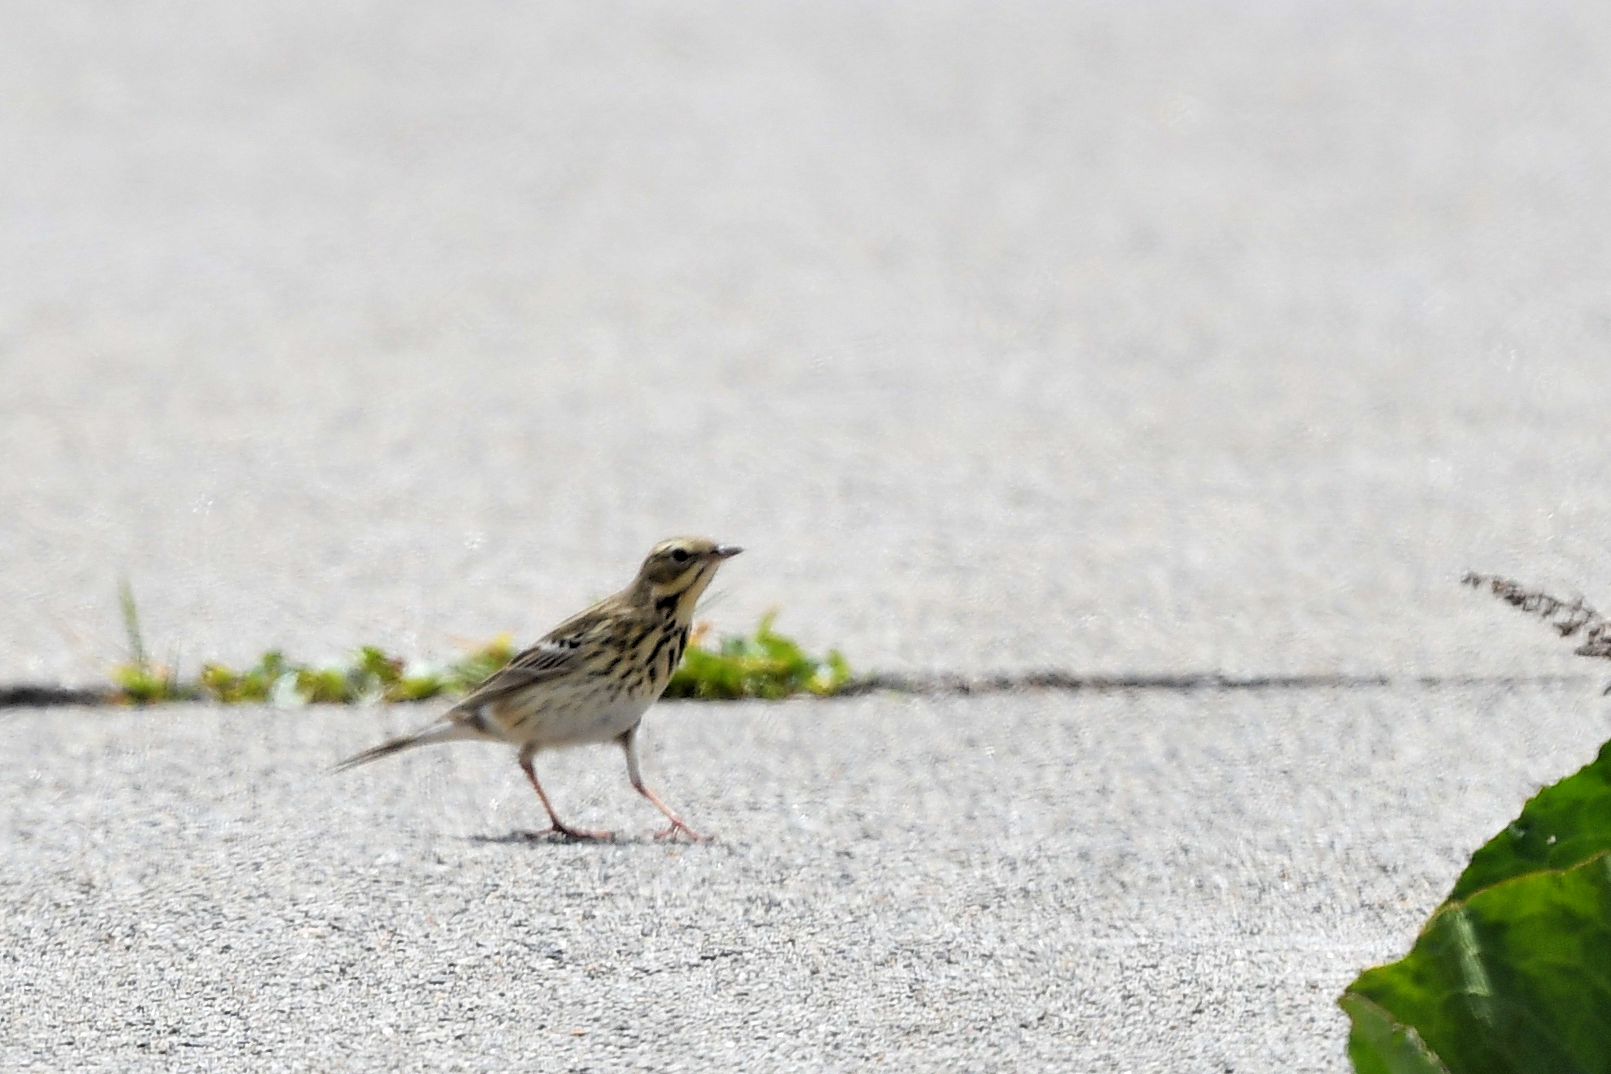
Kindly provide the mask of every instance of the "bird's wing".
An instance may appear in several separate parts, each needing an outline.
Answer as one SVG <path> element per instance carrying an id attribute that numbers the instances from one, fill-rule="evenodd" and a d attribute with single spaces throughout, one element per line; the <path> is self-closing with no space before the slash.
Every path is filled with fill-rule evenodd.
<path id="1" fill-rule="evenodd" d="M 454 707 L 456 712 L 474 712 L 482 705 L 499 700 L 534 684 L 563 676 L 584 665 L 588 639 L 604 625 L 606 618 L 596 606 L 577 615 L 561 624 L 531 646 L 517 654 L 506 666 L 487 677 Z"/>

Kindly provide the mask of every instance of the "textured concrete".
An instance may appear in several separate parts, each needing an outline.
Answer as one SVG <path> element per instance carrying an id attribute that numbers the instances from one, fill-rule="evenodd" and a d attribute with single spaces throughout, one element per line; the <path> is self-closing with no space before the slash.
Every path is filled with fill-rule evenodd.
<path id="1" fill-rule="evenodd" d="M 376 3 L 24 5 L 0 8 L 0 680 L 92 680 L 123 655 L 115 584 L 130 577 L 159 657 L 246 660 L 272 644 L 317 658 L 366 642 L 429 657 L 506 630 L 526 639 L 623 582 L 654 539 L 698 530 L 751 548 L 726 571 L 708 615 L 731 631 L 780 606 L 782 628 L 871 670 L 1388 674 L 1393 689 L 1325 693 L 1151 694 L 685 710 L 658 716 L 666 792 L 728 838 L 714 849 L 536 847 L 474 840 L 535 821 L 511 766 L 470 750 L 330 782 L 320 766 L 377 734 L 373 713 L 3 713 L 0 1067 L 237 1068 L 246 1054 L 278 1069 L 472 1068 L 859 1069 L 893 1057 L 929 1069 L 1340 1070 L 1332 997 L 1359 967 L 1401 951 L 1468 851 L 1607 734 L 1592 678 L 1562 688 L 1417 690 L 1417 676 L 1591 672 L 1543 629 L 1453 584 L 1467 567 L 1506 572 L 1611 605 L 1611 489 L 1599 435 L 1611 403 L 1611 7 L 1585 3 L 643 3 L 630 6 Z M 556 763 L 556 792 L 588 822 L 652 822 L 605 759 Z"/>
<path id="2" fill-rule="evenodd" d="M 432 655 L 506 629 L 526 636 L 622 582 L 647 545 L 672 531 L 708 531 L 756 550 L 727 580 L 723 620 L 739 627 L 775 603 L 795 632 L 873 666 L 1268 671 L 1537 669 L 1555 650 L 1450 588 L 1464 568 L 1502 569 L 1611 600 L 1611 489 L 1593 433 L 1611 410 L 1611 280 L 1610 12 L 1602 5 L 1027 4 L 542 6 L 321 3 L 113 9 L 29 5 L 0 39 L 0 377 L 0 607 L 27 609 L 0 628 L 3 677 L 73 677 L 119 658 L 115 580 L 134 578 L 154 644 L 185 659 L 246 656 L 271 643 L 322 656 L 365 640 Z"/>
<path id="3" fill-rule="evenodd" d="M 510 837 L 542 816 L 509 755 L 491 746 L 440 747 L 339 777 L 324 771 L 331 761 L 425 715 L 411 711 L 15 713 L 0 720 L 0 752 L 13 759 L 0 824 L 4 843 L 0 1063 L 6 1070 L 228 1068 L 275 1070 L 644 1070 L 1071 1069 L 1095 1071 L 1341 1071 L 1345 1022 L 1332 1002 L 1359 969 L 1403 952 L 1472 849 L 1505 823 L 1535 787 L 1586 762 L 1611 725 L 1590 684 L 1527 688 L 1019 695 L 972 702 L 876 697 L 833 703 L 662 706 L 650 716 L 651 780 L 720 842 L 670 848 L 644 840 L 659 818 L 628 789 L 614 749 L 562 753 L 542 768 L 559 805 L 577 822 L 615 826 L 635 840 L 619 847 L 534 844 Z"/>

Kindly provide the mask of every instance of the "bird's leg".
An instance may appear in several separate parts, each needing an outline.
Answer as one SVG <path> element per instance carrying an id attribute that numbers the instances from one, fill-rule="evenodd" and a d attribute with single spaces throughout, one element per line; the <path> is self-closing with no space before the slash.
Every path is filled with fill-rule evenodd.
<path id="1" fill-rule="evenodd" d="M 552 833 L 576 841 L 608 841 L 613 839 L 613 834 L 606 831 L 596 832 L 574 828 L 566 824 L 560 819 L 540 783 L 535 772 L 532 755 L 523 750 L 519 758 L 519 764 L 529 780 L 549 817 L 552 827 L 541 835 Z"/>
<path id="2" fill-rule="evenodd" d="M 710 842 L 710 838 L 694 831 L 644 783 L 640 772 L 636 746 L 636 726 L 621 736 L 620 740 L 626 755 L 629 778 L 634 789 L 658 809 L 670 822 L 669 826 L 655 834 L 655 840 L 673 839 L 680 833 L 693 842 Z"/>

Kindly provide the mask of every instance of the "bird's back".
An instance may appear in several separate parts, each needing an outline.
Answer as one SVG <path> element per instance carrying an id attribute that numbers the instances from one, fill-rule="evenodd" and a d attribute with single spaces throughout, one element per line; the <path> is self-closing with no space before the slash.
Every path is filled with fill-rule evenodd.
<path id="1" fill-rule="evenodd" d="M 489 736 L 542 747 L 609 741 L 631 729 L 665 689 L 687 645 L 689 626 L 652 607 L 641 607 L 626 590 L 567 620 L 486 680 L 454 708 L 449 718 L 475 725 Z"/>

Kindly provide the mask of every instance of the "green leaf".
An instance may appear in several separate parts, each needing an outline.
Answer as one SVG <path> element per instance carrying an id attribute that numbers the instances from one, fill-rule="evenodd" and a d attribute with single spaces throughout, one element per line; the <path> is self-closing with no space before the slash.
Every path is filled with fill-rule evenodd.
<path id="1" fill-rule="evenodd" d="M 1544 789 L 1527 803 L 1519 817 L 1475 853 L 1456 883 L 1449 900 L 1463 900 L 1486 887 L 1538 870 L 1570 868 L 1611 849 L 1611 741 L 1602 747 L 1597 758 L 1574 775 Z"/>
<path id="2" fill-rule="evenodd" d="M 1349 992 L 1340 1002 L 1354 1024 L 1348 1052 L 1358 1074 L 1448 1074 L 1446 1067 L 1431 1054 L 1414 1030 L 1396 1023 L 1382 1008 L 1363 996 Z"/>
<path id="3" fill-rule="evenodd" d="M 1477 891 L 1467 901 L 1447 903 L 1432 919 L 1408 956 L 1396 963 L 1366 971 L 1340 1001 L 1354 1022 L 1349 1051 L 1361 1073 L 1438 1070 L 1438 1066 L 1415 1066 L 1406 1030 L 1413 1030 L 1426 1051 L 1453 1074 L 1611 1074 L 1611 855 L 1600 854 L 1566 871 L 1536 871 Z"/>

